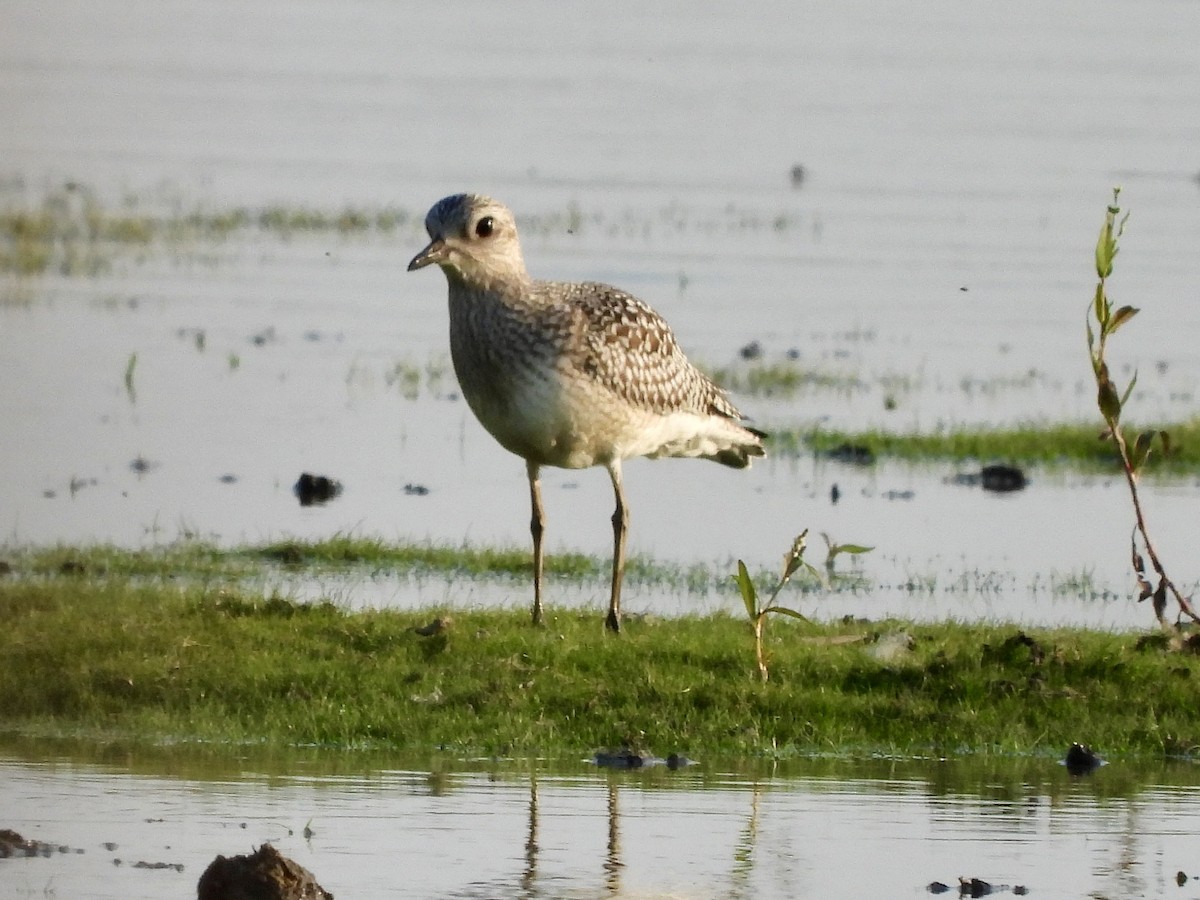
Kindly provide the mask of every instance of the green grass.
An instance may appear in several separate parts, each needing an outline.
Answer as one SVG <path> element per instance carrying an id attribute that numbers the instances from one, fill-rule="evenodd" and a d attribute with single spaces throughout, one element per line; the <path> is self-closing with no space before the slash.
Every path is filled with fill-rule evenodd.
<path id="1" fill-rule="evenodd" d="M 65 735 L 102 735 L 158 742 L 186 740 L 416 750 L 442 746 L 467 753 L 560 755 L 630 742 L 662 753 L 712 754 L 1033 752 L 1085 740 L 1111 753 L 1192 754 L 1200 744 L 1200 710 L 1194 702 L 1200 658 L 1167 649 L 1165 639 L 1066 630 L 1021 632 L 1009 626 L 851 622 L 831 626 L 775 621 L 768 635 L 771 682 L 759 684 L 748 623 L 721 615 L 663 620 L 630 618 L 621 637 L 605 635 L 599 613 L 550 612 L 548 628 L 533 629 L 523 611 L 459 610 L 445 635 L 424 639 L 411 630 L 434 617 L 436 610 L 350 612 L 328 603 L 302 605 L 216 581 L 205 585 L 158 574 L 91 573 L 69 567 L 57 574 L 9 573 L 0 583 L 0 719 L 8 730 Z M 889 657 L 874 648 L 894 645 L 897 633 L 911 636 L 911 649 Z"/>
<path id="2" fill-rule="evenodd" d="M 846 446 L 867 448 L 876 458 L 892 458 L 915 462 L 928 462 L 936 460 L 1002 462 L 1068 467 L 1093 471 L 1119 471 L 1117 456 L 1110 441 L 1101 440 L 1102 424 L 1050 424 L 1046 425 L 1025 425 L 1009 428 L 968 428 L 940 430 L 932 433 L 892 433 L 876 430 L 858 432 L 821 429 L 797 430 L 767 428 L 770 434 L 769 450 L 784 456 L 811 452 L 825 454 Z M 1161 429 L 1171 433 L 1172 451 L 1170 458 L 1152 457 L 1145 471 L 1169 474 L 1200 472 L 1200 417 L 1186 422 L 1146 426 L 1146 430 Z"/>
<path id="3" fill-rule="evenodd" d="M 261 545 L 224 549 L 203 541 L 181 541 L 138 551 L 107 545 L 65 546 L 3 549 L 4 561 L 20 576 L 68 576 L 82 578 L 168 578 L 178 583 L 232 583 L 278 575 L 313 576 L 350 571 L 374 575 L 421 576 L 429 574 L 499 579 L 530 576 L 531 554 L 529 547 L 500 547 L 422 543 L 388 543 L 376 538 L 337 535 L 317 541 L 286 539 Z M 702 564 L 678 565 L 635 554 L 626 561 L 626 581 L 702 593 L 729 582 L 730 572 Z M 573 552 L 556 552 L 546 557 L 545 570 L 550 577 L 567 582 L 609 582 L 612 564 L 608 558 Z M 860 577 L 852 571 L 837 574 L 829 588 L 836 590 L 855 590 L 863 587 Z M 816 579 L 797 578 L 796 587 L 803 592 L 826 589 Z M 755 577 L 768 577 L 760 570 Z"/>
<path id="4" fill-rule="evenodd" d="M 53 271 L 70 276 L 93 276 L 108 271 L 116 259 L 131 252 L 138 257 L 165 249 L 178 254 L 200 243 L 215 244 L 247 234 L 267 234 L 286 240 L 302 234 L 335 234 L 343 237 L 410 232 L 416 242 L 424 239 L 421 226 L 427 208 L 409 209 L 395 206 L 323 208 L 275 205 L 263 208 L 185 209 L 178 200 L 129 196 L 119 203 L 107 201 L 88 185 L 70 182 L 31 198 L 23 190 L 0 196 L 0 272 L 26 277 Z M 786 231 L 801 223 L 785 212 L 767 218 L 731 209 L 707 212 L 672 206 L 641 216 L 606 216 L 599 211 L 585 212 L 572 202 L 563 209 L 522 215 L 522 234 L 555 237 L 589 232 L 614 236 L 642 236 L 653 231 L 674 234 L 690 229 L 710 232 L 719 227 L 732 232 Z"/>
<path id="5" fill-rule="evenodd" d="M 215 244 L 244 233 L 269 233 L 285 240 L 299 233 L 334 233 L 344 236 L 372 233 L 388 234 L 404 228 L 417 229 L 422 218 L 406 210 L 392 207 L 365 209 L 350 207 L 326 210 L 307 208 L 270 207 L 254 210 L 242 207 L 213 211 L 208 210 L 145 212 L 134 197 L 118 207 L 103 203 L 88 187 L 72 184 L 48 193 L 37 202 L 7 200 L 0 207 L 0 271 L 28 277 L 52 271 L 71 276 L 93 276 L 107 271 L 116 257 L 131 250 L 142 253 L 151 248 L 166 248 L 176 251 L 202 243 Z"/>

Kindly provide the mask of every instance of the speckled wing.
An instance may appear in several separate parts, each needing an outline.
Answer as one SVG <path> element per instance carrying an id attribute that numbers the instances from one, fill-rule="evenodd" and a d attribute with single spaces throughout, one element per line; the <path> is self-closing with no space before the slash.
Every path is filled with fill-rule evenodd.
<path id="1" fill-rule="evenodd" d="M 573 341 L 572 365 L 591 379 L 603 385 L 626 402 L 660 414 L 683 411 L 723 416 L 738 421 L 742 416 L 721 390 L 687 360 L 664 319 L 641 300 L 621 290 L 599 283 L 558 284 L 546 285 L 559 293 L 571 312 L 570 328 L 581 340 Z"/>

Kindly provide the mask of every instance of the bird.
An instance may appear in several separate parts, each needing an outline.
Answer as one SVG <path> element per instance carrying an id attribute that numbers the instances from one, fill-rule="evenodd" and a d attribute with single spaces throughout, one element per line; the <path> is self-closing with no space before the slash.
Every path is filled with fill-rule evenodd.
<path id="1" fill-rule="evenodd" d="M 532 621 L 542 624 L 545 515 L 539 478 L 543 466 L 578 469 L 602 465 L 609 473 L 615 497 L 611 591 L 605 627 L 614 634 L 621 630 L 620 601 L 630 514 L 622 479 L 622 461 L 637 457 L 699 457 L 742 470 L 764 454 L 765 433 L 750 427 L 725 393 L 686 358 L 666 321 L 646 303 L 627 292 L 603 283 L 534 280 L 527 272 L 514 215 L 504 204 L 481 194 L 463 193 L 444 197 L 431 207 L 424 222 L 430 242 L 410 260 L 408 272 L 437 264 L 448 282 L 449 340 L 452 363 L 465 400 L 483 427 L 506 449 L 525 461 L 530 493 L 534 593 Z"/>

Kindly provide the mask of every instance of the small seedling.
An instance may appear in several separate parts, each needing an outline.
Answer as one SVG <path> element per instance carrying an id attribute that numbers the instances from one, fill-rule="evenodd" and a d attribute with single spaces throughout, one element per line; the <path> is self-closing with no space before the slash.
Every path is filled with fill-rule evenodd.
<path id="1" fill-rule="evenodd" d="M 873 547 L 855 544 L 839 544 L 833 541 L 826 532 L 822 532 L 821 535 L 827 547 L 827 553 L 824 565 L 828 576 L 832 578 L 834 574 L 834 566 L 836 557 L 842 554 L 859 555 L 872 551 Z"/>
<path id="2" fill-rule="evenodd" d="M 1120 218 L 1119 187 L 1113 190 L 1113 201 L 1108 207 L 1095 252 L 1095 263 L 1098 279 L 1093 299 L 1089 304 L 1086 330 L 1089 353 L 1097 387 L 1097 404 L 1106 427 L 1100 438 L 1113 442 L 1131 495 L 1135 518 L 1131 539 L 1131 560 L 1139 590 L 1138 602 L 1152 597 L 1154 614 L 1162 627 L 1169 627 L 1164 614 L 1169 594 L 1175 598 L 1182 614 L 1200 622 L 1189 601 L 1180 592 L 1167 574 L 1150 539 L 1137 485 L 1137 478 L 1157 442 L 1163 456 L 1171 453 L 1171 442 L 1167 431 L 1152 430 L 1140 432 L 1130 445 L 1121 426 L 1121 415 L 1137 381 L 1136 371 L 1122 392 L 1111 378 L 1105 356 L 1108 338 L 1138 313 L 1138 309 L 1127 305 L 1114 309 L 1107 292 L 1107 280 L 1111 275 L 1128 214 Z M 1150 584 L 1138 539 L 1157 578 L 1157 585 Z"/>
<path id="3" fill-rule="evenodd" d="M 763 649 L 763 639 L 766 619 L 769 614 L 774 613 L 808 621 L 806 617 L 797 611 L 777 604 L 778 595 L 796 571 L 803 569 L 818 579 L 822 579 L 821 573 L 802 558 L 806 548 L 808 529 L 804 530 L 794 541 L 792 547 L 784 557 L 782 574 L 765 605 L 760 607 L 756 589 L 743 560 L 738 560 L 738 570 L 735 578 L 754 631 L 756 660 L 761 680 L 765 683 L 769 677 Z"/>

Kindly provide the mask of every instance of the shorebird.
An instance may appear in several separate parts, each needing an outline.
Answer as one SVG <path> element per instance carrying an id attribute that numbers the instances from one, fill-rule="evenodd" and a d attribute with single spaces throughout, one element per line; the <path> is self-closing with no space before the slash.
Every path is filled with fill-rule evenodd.
<path id="1" fill-rule="evenodd" d="M 603 465 L 611 478 L 616 504 L 612 519 L 614 539 L 610 602 L 605 624 L 612 632 L 620 631 L 620 601 L 629 513 L 622 482 L 622 461 L 634 457 L 701 457 L 735 468 L 747 468 L 753 457 L 764 456 L 763 433 L 741 424 L 742 417 L 723 391 L 687 360 L 664 319 L 638 298 L 607 284 L 537 281 L 527 274 L 513 213 L 497 201 L 476 194 L 457 194 L 438 201 L 424 219 L 430 242 L 408 264 L 410 272 L 436 263 L 448 280 L 451 358 L 464 398 L 482 425 L 503 447 L 525 460 L 532 507 L 534 625 L 542 622 L 543 541 L 546 523 L 538 474 L 544 465 L 572 469 Z"/>

